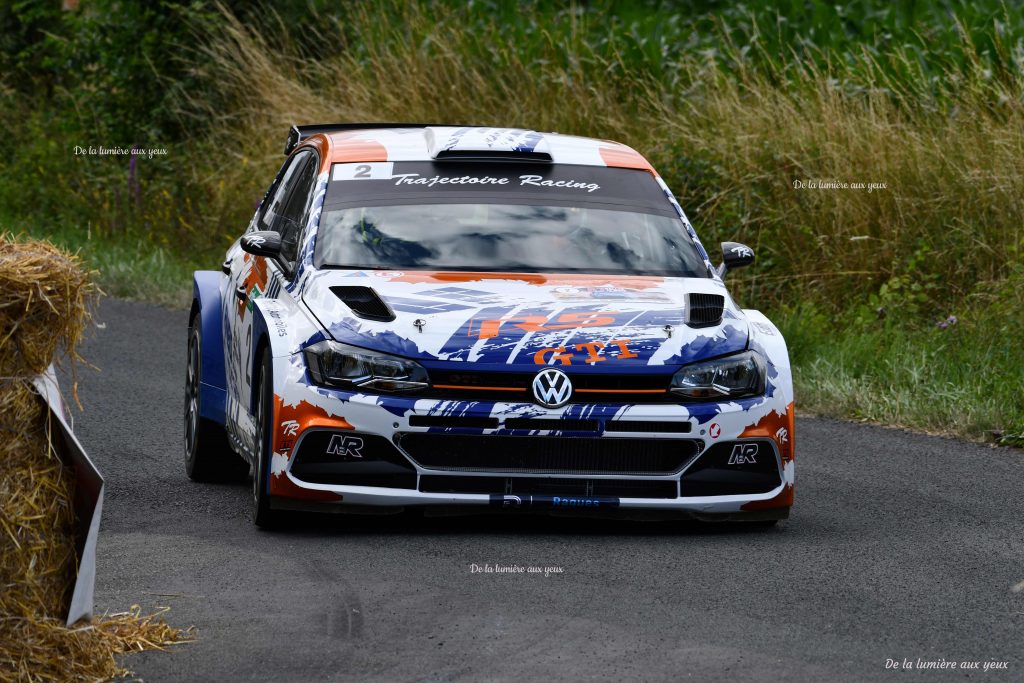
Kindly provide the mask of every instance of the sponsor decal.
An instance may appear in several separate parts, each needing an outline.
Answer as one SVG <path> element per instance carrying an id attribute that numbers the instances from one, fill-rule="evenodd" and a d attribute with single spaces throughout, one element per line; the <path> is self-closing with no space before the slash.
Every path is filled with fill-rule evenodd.
<path id="1" fill-rule="evenodd" d="M 573 387 L 569 377 L 558 369 L 551 368 L 540 371 L 534 378 L 532 384 L 533 395 L 538 404 L 549 408 L 558 408 L 567 403 L 572 395 Z"/>
<path id="2" fill-rule="evenodd" d="M 342 458 L 363 458 L 361 451 L 364 444 L 363 439 L 357 436 L 333 434 L 326 450 L 326 455 L 336 455 Z"/>
<path id="3" fill-rule="evenodd" d="M 570 509 L 597 510 L 619 506 L 619 499 L 614 497 L 574 496 L 570 495 L 562 496 L 530 496 L 492 494 L 489 501 L 492 506 L 510 509 L 517 509 L 529 507 L 539 507 L 563 509 Z"/>
<path id="4" fill-rule="evenodd" d="M 480 322 L 477 334 L 480 339 L 490 339 L 498 336 L 502 326 L 509 325 L 525 332 L 541 332 L 574 329 L 578 327 L 593 327 L 610 326 L 615 324 L 618 311 L 582 311 L 565 313 L 552 320 L 548 316 L 540 315 L 529 315 L 516 318 L 500 319 L 487 319 Z"/>
<path id="5" fill-rule="evenodd" d="M 756 457 L 760 447 L 755 443 L 747 443 L 745 444 L 736 444 L 731 453 L 727 464 L 732 465 L 756 464 Z"/>
<path id="6" fill-rule="evenodd" d="M 243 241 L 251 248 L 258 248 L 264 246 L 266 240 L 264 236 L 258 235 L 251 235 L 249 236 L 244 236 Z"/>
<path id="7" fill-rule="evenodd" d="M 612 340 L 607 343 L 596 341 L 581 343 L 574 345 L 575 353 L 567 350 L 566 346 L 549 347 L 541 349 L 534 354 L 534 363 L 538 365 L 546 365 L 551 363 L 565 365 L 571 365 L 574 358 L 592 365 L 610 358 L 619 359 L 628 359 L 635 358 L 639 356 L 630 350 L 628 345 L 631 340 L 627 339 Z M 617 352 L 610 355 L 604 349 L 617 348 Z"/>
<path id="8" fill-rule="evenodd" d="M 520 186 L 557 187 L 572 189 L 581 189 L 585 190 L 589 193 L 600 189 L 600 185 L 596 183 L 590 183 L 578 182 L 573 179 L 569 180 L 544 180 L 542 175 L 519 175 Z"/>
<path id="9" fill-rule="evenodd" d="M 593 498 L 561 497 L 555 496 L 551 500 L 553 507 L 568 507 L 579 508 L 583 507 L 592 508 L 598 508 L 602 503 L 601 499 Z"/>
<path id="10" fill-rule="evenodd" d="M 717 423 L 712 423 L 709 428 L 709 435 L 712 439 L 716 439 L 720 437 L 721 431 L 721 426 Z"/>
<path id="11" fill-rule="evenodd" d="M 788 430 L 784 427 L 780 427 L 775 433 L 776 440 L 781 444 L 788 444 L 789 436 Z"/>
<path id="12" fill-rule="evenodd" d="M 299 426 L 299 422 L 296 420 L 288 420 L 281 423 L 282 436 L 296 436 Z"/>
<path id="13" fill-rule="evenodd" d="M 332 172 L 332 181 L 365 180 L 384 180 L 391 179 L 393 174 L 393 162 L 373 162 L 371 163 L 360 163 L 334 164 Z"/>
<path id="14" fill-rule="evenodd" d="M 482 186 L 511 186 L 567 189 L 584 191 L 590 193 L 601 189 L 601 184 L 594 182 L 579 181 L 574 178 L 562 179 L 545 179 L 542 175 L 528 174 L 520 175 L 516 178 L 502 176 L 476 175 L 446 176 L 441 175 L 425 176 L 418 173 L 394 173 L 392 162 L 377 162 L 373 163 L 334 164 L 332 175 L 332 181 L 379 180 L 391 180 L 395 186 L 412 186 L 430 188 L 441 186 L 475 185 Z"/>
<path id="15" fill-rule="evenodd" d="M 424 177 L 416 173 L 395 174 L 391 178 L 396 186 L 409 185 L 428 187 L 433 187 L 437 185 L 496 185 L 501 186 L 509 184 L 509 178 L 505 177 L 481 176 L 440 176 Z"/>
<path id="16" fill-rule="evenodd" d="M 731 248 L 730 251 L 736 256 L 740 258 L 746 258 L 753 257 L 753 253 L 752 249 L 748 247 L 743 245 L 739 245 Z"/>

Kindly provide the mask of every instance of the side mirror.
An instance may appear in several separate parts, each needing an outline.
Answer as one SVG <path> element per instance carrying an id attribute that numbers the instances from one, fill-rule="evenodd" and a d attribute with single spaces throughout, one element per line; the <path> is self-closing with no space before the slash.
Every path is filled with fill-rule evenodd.
<path id="1" fill-rule="evenodd" d="M 725 273 L 730 269 L 748 266 L 753 263 L 755 258 L 754 251 L 749 247 L 743 244 L 735 242 L 722 242 L 721 245 L 724 262 L 719 266 L 718 270 L 720 277 L 724 277 Z"/>
<path id="2" fill-rule="evenodd" d="M 280 254 L 282 245 L 280 233 L 273 231 L 258 231 L 244 234 L 240 241 L 240 245 L 243 251 L 255 255 L 273 258 Z"/>

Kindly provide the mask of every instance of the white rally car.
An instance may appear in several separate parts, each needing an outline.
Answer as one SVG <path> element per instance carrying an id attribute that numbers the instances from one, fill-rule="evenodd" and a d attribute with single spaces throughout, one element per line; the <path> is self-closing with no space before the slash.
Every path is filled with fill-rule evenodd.
<path id="1" fill-rule="evenodd" d="M 386 512 L 418 507 L 433 511 L 531 511 L 773 521 L 788 516 L 794 493 L 794 411 L 790 364 L 784 339 L 764 314 L 736 307 L 722 280 L 727 268 L 750 264 L 755 256 L 744 244 L 723 243 L 723 263 L 715 267 L 667 186 L 641 154 L 619 143 L 516 129 L 396 124 L 344 124 L 292 127 L 285 150 L 287 159 L 244 234 L 230 248 L 220 271 L 196 271 L 189 332 L 185 412 L 186 472 L 197 481 L 221 476 L 246 460 L 252 473 L 254 520 L 264 527 L 283 509 Z"/>

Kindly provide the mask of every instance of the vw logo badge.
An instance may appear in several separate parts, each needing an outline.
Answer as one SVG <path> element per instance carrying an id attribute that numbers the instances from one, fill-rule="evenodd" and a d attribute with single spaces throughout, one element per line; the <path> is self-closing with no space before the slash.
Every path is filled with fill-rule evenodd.
<path id="1" fill-rule="evenodd" d="M 568 376 L 559 369 L 549 368 L 538 373 L 534 378 L 532 384 L 532 390 L 537 403 L 547 408 L 557 408 L 567 403 L 573 392 L 572 384 Z"/>

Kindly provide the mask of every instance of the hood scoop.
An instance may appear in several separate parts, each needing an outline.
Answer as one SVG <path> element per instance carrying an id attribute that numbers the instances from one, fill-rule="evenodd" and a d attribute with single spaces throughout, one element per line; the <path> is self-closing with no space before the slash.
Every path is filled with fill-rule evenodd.
<path id="1" fill-rule="evenodd" d="M 372 288 L 364 286 L 332 286 L 329 290 L 350 308 L 355 315 L 361 318 L 374 321 L 389 322 L 395 320 L 395 315 L 391 308 Z"/>
<path id="2" fill-rule="evenodd" d="M 724 296 L 715 294 L 699 293 L 688 293 L 688 305 L 686 311 L 686 323 L 692 327 L 701 327 L 717 325 L 721 322 L 724 312 Z"/>

